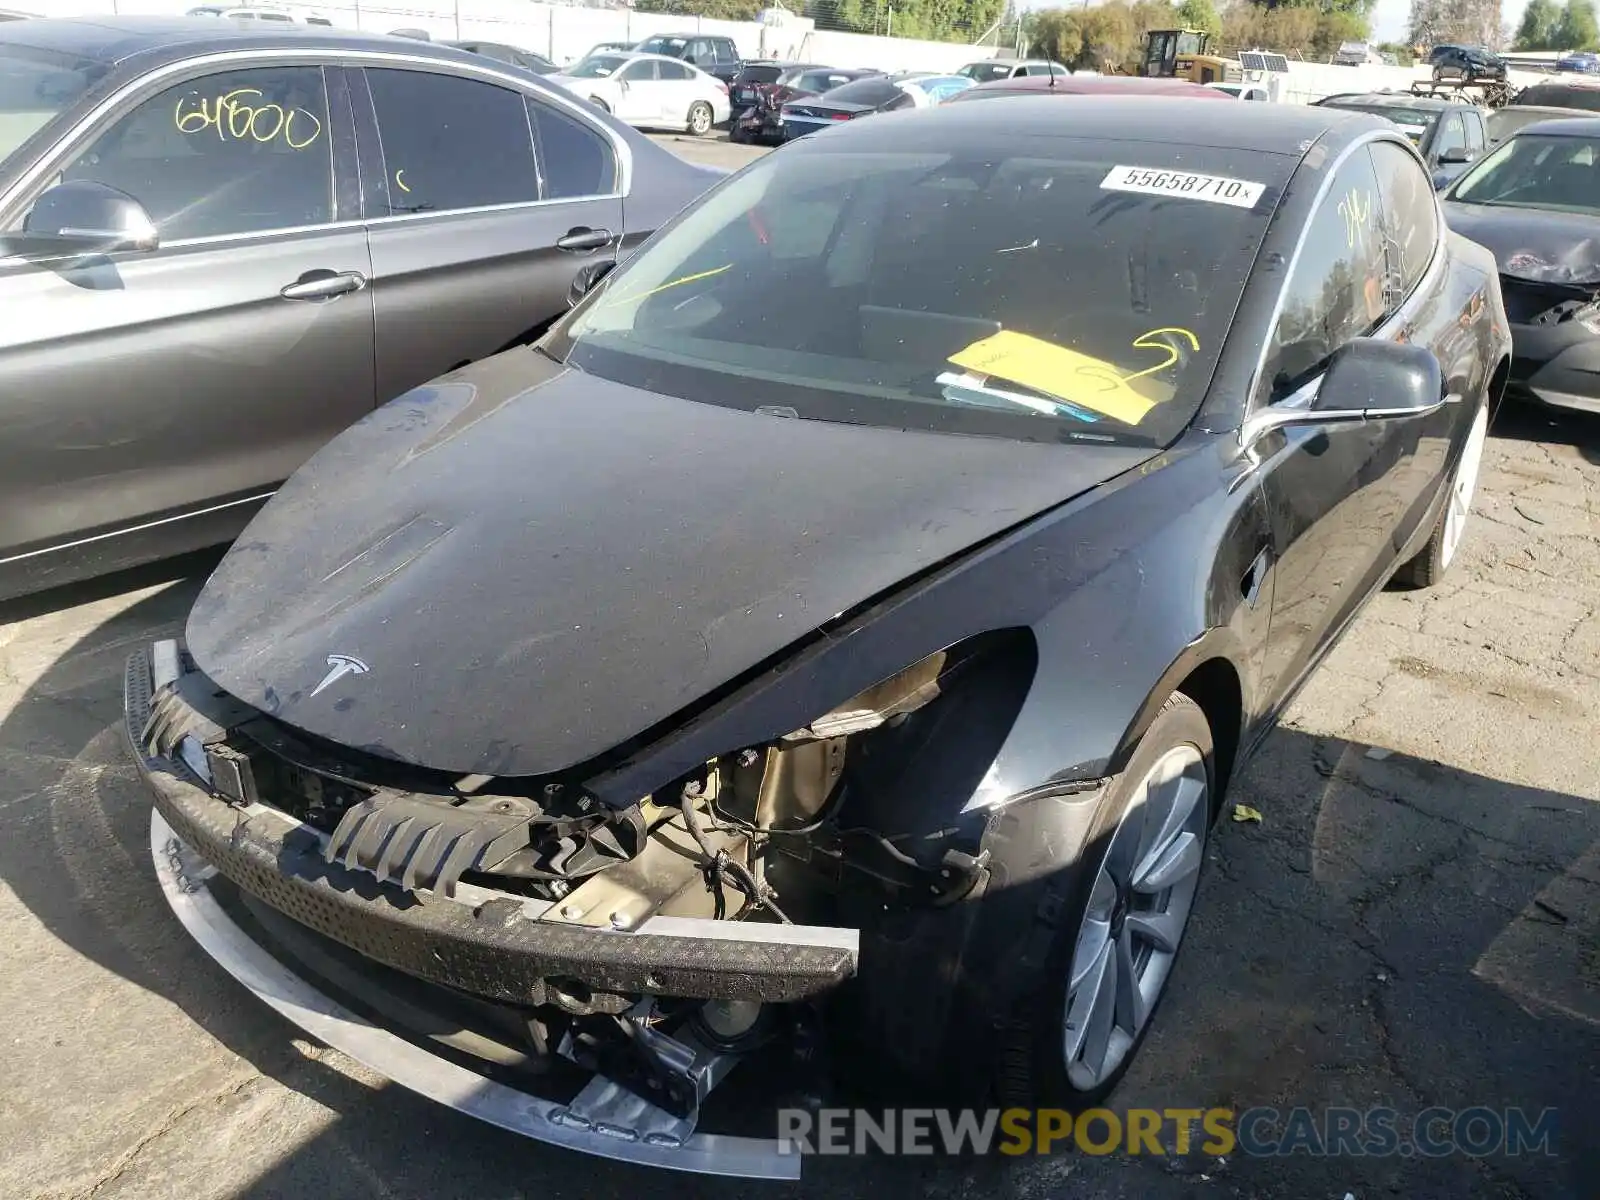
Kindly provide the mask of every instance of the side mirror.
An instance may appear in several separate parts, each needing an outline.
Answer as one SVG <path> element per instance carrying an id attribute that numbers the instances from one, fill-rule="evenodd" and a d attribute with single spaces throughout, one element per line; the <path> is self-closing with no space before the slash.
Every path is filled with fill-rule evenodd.
<path id="1" fill-rule="evenodd" d="M 1474 155 L 1465 147 L 1454 147 L 1440 153 L 1437 161 L 1442 165 L 1458 165 L 1470 163 L 1474 159 Z"/>
<path id="2" fill-rule="evenodd" d="M 577 272 L 570 286 L 567 301 L 569 308 L 574 307 L 600 283 L 617 265 L 615 260 L 607 259 L 586 264 Z"/>
<path id="3" fill-rule="evenodd" d="M 19 249 L 25 257 L 70 257 L 132 251 L 147 252 L 159 248 L 158 228 L 141 204 L 128 194 L 92 181 L 66 181 L 44 191 L 24 220 Z"/>
<path id="4" fill-rule="evenodd" d="M 1241 445 L 1247 448 L 1269 431 L 1292 426 L 1341 424 L 1422 416 L 1441 408 L 1447 401 L 1441 367 L 1433 353 L 1422 346 L 1372 338 L 1354 339 L 1334 352 L 1309 404 L 1276 404 L 1259 410 L 1246 419 L 1239 432 Z"/>

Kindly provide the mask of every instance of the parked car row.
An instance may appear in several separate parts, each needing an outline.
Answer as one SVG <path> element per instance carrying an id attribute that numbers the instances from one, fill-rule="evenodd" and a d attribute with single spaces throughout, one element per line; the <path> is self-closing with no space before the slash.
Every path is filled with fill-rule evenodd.
<path id="1" fill-rule="evenodd" d="M 728 84 L 680 58 L 636 51 L 592 54 L 572 66 L 544 77 L 631 126 L 647 128 L 678 128 L 702 137 L 728 118 L 731 112 Z"/>
<path id="2" fill-rule="evenodd" d="M 152 859 L 174 913 L 224 968 L 290 1019 L 408 1087 L 548 1142 L 614 1158 L 733 1175 L 782 1175 L 795 1161 L 757 1119 L 778 1094 L 820 1095 L 830 1060 L 987 1108 L 1098 1105 L 1133 1063 L 1172 976 L 1228 789 L 1305 682 L 1381 587 L 1435 585 L 1459 560 L 1491 419 L 1504 393 L 1599 409 L 1588 380 L 1600 377 L 1599 118 L 1526 124 L 1436 192 L 1430 142 L 1360 104 L 1194 106 L 1229 94 L 1174 79 L 873 74 L 779 106 L 791 144 L 729 177 L 679 163 L 597 102 L 568 83 L 447 46 L 189 20 L 103 18 L 0 26 L 0 418 L 0 577 L 15 591 L 242 534 L 199 594 L 182 637 L 142 648 L 128 661 L 123 702 L 131 761 L 152 791 Z M 584 85 L 661 82 L 669 56 L 630 48 Z"/>

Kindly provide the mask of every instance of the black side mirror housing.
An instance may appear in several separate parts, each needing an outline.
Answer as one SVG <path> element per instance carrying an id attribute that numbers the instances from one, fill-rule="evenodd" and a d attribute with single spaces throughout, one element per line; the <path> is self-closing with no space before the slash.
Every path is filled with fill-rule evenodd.
<path id="1" fill-rule="evenodd" d="M 1239 430 L 1240 443 L 1247 448 L 1270 430 L 1293 426 L 1343 424 L 1421 416 L 1437 410 L 1447 402 L 1441 366 L 1432 352 L 1425 347 L 1377 338 L 1359 338 L 1344 344 L 1330 356 L 1311 403 L 1283 403 L 1260 408 L 1247 418 Z"/>
<path id="2" fill-rule="evenodd" d="M 1332 356 L 1310 411 L 1318 413 L 1361 413 L 1367 420 L 1420 414 L 1438 407 L 1445 399 L 1440 363 L 1427 347 L 1384 339 L 1360 338 L 1342 345 Z"/>
<path id="3" fill-rule="evenodd" d="M 575 307 L 580 301 L 598 286 L 617 265 L 615 260 L 607 259 L 586 264 L 577 271 L 569 288 L 567 303 L 569 308 Z"/>
<path id="4" fill-rule="evenodd" d="M 142 205 L 128 194 L 92 181 L 66 181 L 44 191 L 24 219 L 20 249 L 26 257 L 59 257 L 97 255 L 131 251 L 146 252 L 158 249 L 159 237 L 156 225 Z"/>

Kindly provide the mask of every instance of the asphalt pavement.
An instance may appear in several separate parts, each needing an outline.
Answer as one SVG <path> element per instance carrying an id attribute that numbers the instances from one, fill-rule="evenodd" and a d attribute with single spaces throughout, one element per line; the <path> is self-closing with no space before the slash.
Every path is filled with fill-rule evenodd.
<path id="1" fill-rule="evenodd" d="M 1309 686 L 1231 796 L 1263 819 L 1218 825 L 1199 907 L 1155 1030 L 1114 1101 L 1116 1107 L 1429 1108 L 1558 1111 L 1551 1153 L 1352 1156 L 1061 1156 L 996 1164 L 929 1160 L 813 1160 L 799 1185 L 761 1185 L 646 1172 L 544 1148 L 431 1105 L 309 1041 L 243 991 L 185 937 L 157 892 L 148 853 L 148 802 L 124 757 L 117 729 L 122 661 L 140 643 L 175 634 L 215 555 L 201 555 L 0 606 L 0 1178 L 4 1198 L 443 1198 L 568 1200 L 919 1195 L 977 1200 L 1083 1197 L 1593 1198 L 1600 1175 L 1600 696 L 1600 421 L 1516 410 L 1497 423 L 1461 560 L 1438 589 L 1380 595 Z M 687 157 L 734 166 L 758 152 L 716 140 L 663 138 Z"/>

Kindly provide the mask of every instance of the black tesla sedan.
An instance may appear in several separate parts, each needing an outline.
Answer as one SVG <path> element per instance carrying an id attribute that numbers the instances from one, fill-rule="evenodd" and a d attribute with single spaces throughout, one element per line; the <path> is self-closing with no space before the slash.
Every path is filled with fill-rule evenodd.
<path id="1" fill-rule="evenodd" d="M 1511 395 L 1555 407 L 1600 412 L 1600 185 L 1600 117 L 1553 120 L 1525 126 L 1463 176 L 1444 196 L 1444 215 L 1452 228 L 1495 252 L 1515 345 L 1511 377 Z"/>
<path id="2" fill-rule="evenodd" d="M 756 1115 L 843 1040 L 850 1062 L 956 1088 L 978 1105 L 1086 1104 L 1113 1088 L 1148 1030 L 1194 907 L 1209 831 L 1229 786 L 1302 683 L 1387 580 L 1428 585 L 1455 561 L 1511 345 L 1492 256 L 1446 229 L 1417 151 L 1389 121 L 1319 107 L 1217 104 L 1197 142 L 1190 99 L 1083 97 L 1064 128 L 1059 99 L 1022 97 L 853 122 L 730 175 L 588 292 L 542 341 L 457 371 L 386 406 L 323 449 L 257 517 L 199 595 L 185 634 L 129 661 L 127 726 L 155 800 L 154 859 L 176 912 L 213 955 L 265 1000 L 408 1086 L 544 1140 L 612 1157 L 743 1175 L 798 1173 Z M 449 1069 L 417 1048 L 449 1029 Z M 362 989 L 359 1023 L 329 995 Z M 473 1083 L 460 1056 L 493 1061 Z"/>

